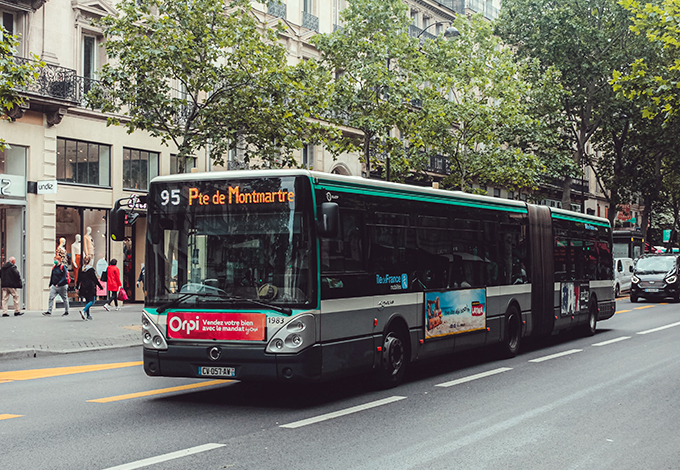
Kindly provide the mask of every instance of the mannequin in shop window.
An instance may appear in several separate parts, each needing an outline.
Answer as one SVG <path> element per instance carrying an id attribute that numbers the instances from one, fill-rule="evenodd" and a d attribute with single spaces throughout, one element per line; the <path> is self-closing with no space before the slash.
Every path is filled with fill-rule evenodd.
<path id="1" fill-rule="evenodd" d="M 86 229 L 86 233 L 84 236 L 84 255 L 88 255 L 90 260 L 90 265 L 91 267 L 94 259 L 94 242 L 91 235 L 92 231 L 91 227 L 88 226 Z"/>
<path id="2" fill-rule="evenodd" d="M 73 269 L 75 282 L 77 285 L 78 279 L 79 269 L 81 266 L 81 256 L 82 252 L 81 241 L 81 235 L 76 233 L 75 240 L 71 246 L 71 261 Z"/>
<path id="3" fill-rule="evenodd" d="M 55 254 L 56 257 L 60 258 L 60 259 L 62 263 L 66 263 L 67 261 L 65 245 L 66 247 L 66 239 L 62 237 L 60 240 L 59 244 L 56 249 Z"/>

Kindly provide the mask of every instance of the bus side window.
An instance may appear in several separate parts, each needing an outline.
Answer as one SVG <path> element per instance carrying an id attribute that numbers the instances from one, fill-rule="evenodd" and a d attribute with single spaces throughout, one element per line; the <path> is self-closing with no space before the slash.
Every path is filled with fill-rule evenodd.
<path id="1" fill-rule="evenodd" d="M 364 270 L 363 242 L 362 244 L 363 234 L 362 230 L 363 224 L 363 217 L 361 213 L 354 211 L 341 209 L 340 214 L 340 229 L 337 238 L 321 238 L 321 251 L 322 271 L 327 272 L 345 272 L 360 271 Z"/>

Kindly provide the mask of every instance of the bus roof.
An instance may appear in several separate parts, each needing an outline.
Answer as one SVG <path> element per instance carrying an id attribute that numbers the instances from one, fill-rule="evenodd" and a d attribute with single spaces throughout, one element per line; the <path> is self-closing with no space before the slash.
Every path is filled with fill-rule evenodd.
<path id="1" fill-rule="evenodd" d="M 292 176 L 302 176 L 310 178 L 316 187 L 348 192 L 370 192 L 370 194 L 407 199 L 417 199 L 452 203 L 462 205 L 523 213 L 527 212 L 527 202 L 466 193 L 459 191 L 451 191 L 364 178 L 363 177 L 339 175 L 302 169 L 252 170 L 218 171 L 198 173 L 190 173 L 160 176 L 153 178 L 152 182 L 176 182 L 209 181 L 226 179 L 257 178 Z M 553 217 L 563 219 L 609 226 L 608 219 L 554 208 L 550 208 Z"/>

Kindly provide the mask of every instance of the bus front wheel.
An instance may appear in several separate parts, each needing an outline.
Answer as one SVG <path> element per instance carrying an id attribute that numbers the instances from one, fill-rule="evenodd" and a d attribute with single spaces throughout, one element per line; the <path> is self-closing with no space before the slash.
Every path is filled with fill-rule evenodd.
<path id="1" fill-rule="evenodd" d="M 505 328 L 503 341 L 500 349 L 502 357 L 506 358 L 510 358 L 514 357 L 518 354 L 521 342 L 522 326 L 521 316 L 519 311 L 516 306 L 512 305 L 508 309 L 505 316 Z"/>
<path id="2" fill-rule="evenodd" d="M 408 361 L 406 338 L 401 330 L 394 328 L 390 328 L 383 340 L 381 366 L 378 375 L 378 385 L 382 388 L 391 388 L 401 383 L 405 374 Z"/>

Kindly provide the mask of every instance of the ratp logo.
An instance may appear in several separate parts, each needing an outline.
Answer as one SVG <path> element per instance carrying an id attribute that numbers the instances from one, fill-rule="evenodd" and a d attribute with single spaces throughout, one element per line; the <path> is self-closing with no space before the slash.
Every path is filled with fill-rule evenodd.
<path id="1" fill-rule="evenodd" d="M 401 277 L 401 281 L 402 289 L 406 290 L 406 288 L 407 290 L 409 285 L 408 282 L 408 278 L 407 274 L 403 273 Z"/>

